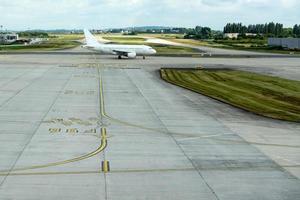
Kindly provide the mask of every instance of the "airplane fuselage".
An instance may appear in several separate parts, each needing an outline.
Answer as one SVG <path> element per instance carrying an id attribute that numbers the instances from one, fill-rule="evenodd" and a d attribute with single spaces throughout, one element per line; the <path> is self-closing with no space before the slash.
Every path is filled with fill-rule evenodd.
<path id="1" fill-rule="evenodd" d="M 98 42 L 96 38 L 86 29 L 84 31 L 86 43 L 86 45 L 82 46 L 84 48 L 101 53 L 102 54 L 109 54 L 118 55 L 119 60 L 120 59 L 124 56 L 130 58 L 136 58 L 136 56 L 143 56 L 144 60 L 146 55 L 151 55 L 156 54 L 156 50 L 149 46 L 145 45 L 127 45 L 109 44 L 105 44 Z"/>
<path id="2" fill-rule="evenodd" d="M 88 45 L 84 46 L 85 48 L 98 52 L 102 54 L 112 54 L 116 55 L 120 54 L 117 52 L 134 52 L 137 56 L 141 56 L 152 55 L 156 53 L 156 52 L 152 47 L 144 45 L 124 45 L 110 44 L 106 44 L 104 45 L 90 46 Z"/>

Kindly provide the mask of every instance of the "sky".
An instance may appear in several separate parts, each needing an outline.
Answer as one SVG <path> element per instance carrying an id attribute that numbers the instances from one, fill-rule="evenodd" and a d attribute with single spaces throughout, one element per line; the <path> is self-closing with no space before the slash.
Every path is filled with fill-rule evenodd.
<path id="1" fill-rule="evenodd" d="M 208 26 L 216 30 L 222 30 L 225 24 L 229 22 L 241 22 L 245 24 L 252 24 L 269 22 L 273 21 L 282 23 L 287 27 L 291 27 L 295 24 L 300 24 L 300 0 L 0 0 L 0 25 L 3 25 L 4 29 L 13 30 L 44 29 L 58 29 L 62 28 L 69 29 L 93 28 L 97 29 L 106 28 L 115 28 L 139 26 L 148 26 L 153 25 L 179 27 L 193 27 L 197 25 Z"/>

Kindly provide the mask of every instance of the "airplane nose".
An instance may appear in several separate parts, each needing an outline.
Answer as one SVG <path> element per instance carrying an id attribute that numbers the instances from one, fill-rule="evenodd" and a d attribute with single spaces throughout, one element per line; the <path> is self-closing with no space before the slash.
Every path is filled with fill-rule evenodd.
<path id="1" fill-rule="evenodd" d="M 155 54 L 158 52 L 154 49 L 152 49 L 152 53 Z"/>

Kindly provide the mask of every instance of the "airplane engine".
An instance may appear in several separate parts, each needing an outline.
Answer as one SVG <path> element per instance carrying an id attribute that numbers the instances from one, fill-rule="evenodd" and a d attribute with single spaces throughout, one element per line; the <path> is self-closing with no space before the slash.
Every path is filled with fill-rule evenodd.
<path id="1" fill-rule="evenodd" d="M 136 56 L 137 56 L 135 52 L 130 52 L 132 53 L 127 53 L 127 57 L 130 58 L 136 58 Z"/>

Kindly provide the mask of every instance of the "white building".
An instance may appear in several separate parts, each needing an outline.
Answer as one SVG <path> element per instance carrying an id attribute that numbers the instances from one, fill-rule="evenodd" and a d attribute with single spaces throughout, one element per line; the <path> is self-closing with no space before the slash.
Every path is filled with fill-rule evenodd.
<path id="1" fill-rule="evenodd" d="M 251 36 L 254 37 L 258 35 L 254 33 L 247 33 L 244 35 L 249 36 Z"/>
<path id="2" fill-rule="evenodd" d="M 233 39 L 237 39 L 239 35 L 242 35 L 239 33 L 225 33 L 224 36 L 226 38 Z M 246 36 L 253 36 L 251 37 L 257 36 L 257 34 L 251 33 L 245 33 Z"/>
<path id="3" fill-rule="evenodd" d="M 18 40 L 19 38 L 18 34 L 12 33 L 0 33 L 0 44 L 10 44 Z"/>
<path id="4" fill-rule="evenodd" d="M 224 36 L 225 38 L 234 39 L 234 38 L 237 39 L 239 35 L 239 33 L 225 33 Z"/>

